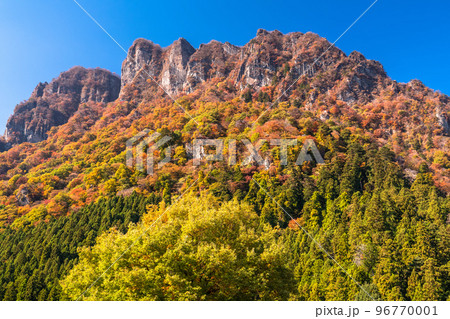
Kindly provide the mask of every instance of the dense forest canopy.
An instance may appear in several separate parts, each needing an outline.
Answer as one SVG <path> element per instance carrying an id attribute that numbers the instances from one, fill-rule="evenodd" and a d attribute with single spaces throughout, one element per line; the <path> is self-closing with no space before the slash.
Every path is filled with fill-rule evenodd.
<path id="1" fill-rule="evenodd" d="M 357 142 L 346 146 L 346 154 L 328 154 L 330 164 L 314 167 L 308 162 L 303 167 L 291 166 L 274 172 L 260 171 L 253 175 L 256 182 L 243 183 L 239 191 L 230 192 L 223 181 L 229 180 L 238 185 L 248 178 L 241 171 L 216 168 L 196 181 L 184 198 L 170 206 L 172 199 L 169 195 L 161 202 L 162 195 L 134 195 L 100 200 L 67 217 L 53 218 L 33 226 L 8 227 L 1 235 L 2 258 L 8 262 L 2 264 L 3 299 L 8 300 L 74 298 L 112 300 L 352 300 L 445 300 L 449 298 L 449 226 L 446 222 L 450 209 L 450 201 L 435 187 L 427 166 L 422 166 L 417 178 L 412 184 L 404 177 L 398 165 L 392 161 L 393 153 L 386 148 L 361 147 Z M 84 295 L 79 295 L 136 240 L 136 244 Z M 144 218 L 127 232 L 129 223 L 138 221 L 144 213 Z M 276 205 L 280 202 L 295 221 Z M 166 210 L 164 216 L 153 223 Z"/>

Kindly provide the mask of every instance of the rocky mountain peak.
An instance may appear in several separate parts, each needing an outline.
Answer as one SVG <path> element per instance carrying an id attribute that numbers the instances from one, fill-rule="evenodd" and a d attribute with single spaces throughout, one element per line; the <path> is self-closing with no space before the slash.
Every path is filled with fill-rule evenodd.
<path id="1" fill-rule="evenodd" d="M 269 35 L 276 36 L 281 37 L 279 36 L 284 36 L 282 35 L 284 34 L 277 30 L 270 31 L 263 29 L 258 29 L 257 32 L 256 37 L 263 37 Z"/>
<path id="2" fill-rule="evenodd" d="M 257 30 L 257 36 L 261 36 L 265 35 L 269 34 L 267 33 L 269 32 L 264 29 L 261 28 Z"/>
<path id="3" fill-rule="evenodd" d="M 162 53 L 162 48 L 158 45 L 153 43 L 152 41 L 140 38 L 134 41 L 128 52 L 127 58 L 125 60 L 122 65 L 122 74 L 121 78 L 122 84 L 122 88 L 126 85 L 131 83 L 138 73 L 140 71 L 146 66 L 153 66 L 149 71 L 151 76 L 155 75 L 155 71 L 159 71 L 161 67 L 160 60 Z"/>
<path id="4" fill-rule="evenodd" d="M 186 80 L 186 75 L 187 73 L 186 66 L 190 58 L 196 51 L 188 41 L 183 38 L 180 38 L 164 50 L 164 57 L 162 63 L 163 65 L 161 79 L 161 84 L 164 89 L 170 93 L 175 94 L 182 90 Z"/>
<path id="5" fill-rule="evenodd" d="M 38 142 L 46 139 L 47 133 L 51 127 L 61 125 L 67 122 L 70 117 L 78 110 L 80 103 L 87 103 L 92 102 L 105 103 L 113 101 L 117 99 L 120 89 L 120 78 L 107 70 L 99 69 L 86 69 L 82 67 L 75 67 L 63 73 L 49 83 L 46 82 L 38 84 L 31 95 L 30 99 L 17 105 L 12 116 L 8 119 L 5 136 L 6 140 L 9 144 L 16 144 L 24 142 Z"/>
<path id="6" fill-rule="evenodd" d="M 190 57 L 196 50 L 187 40 L 183 38 L 179 38 L 178 40 L 174 41 L 174 43 L 166 49 L 170 52 L 170 59 L 174 60 L 179 58 L 182 66 L 185 67 Z"/>
<path id="7" fill-rule="evenodd" d="M 363 61 L 366 60 L 366 59 L 363 54 L 357 51 L 352 51 L 348 57 L 351 60 L 358 63 Z"/>
<path id="8" fill-rule="evenodd" d="M 335 80 L 340 80 L 341 70 L 347 69 L 349 75 L 348 84 L 342 85 L 342 92 L 338 94 L 347 102 L 353 102 L 361 98 L 365 101 L 370 100 L 371 93 L 379 81 L 379 77 L 387 77 L 381 65 L 377 62 L 368 60 L 360 52 L 353 52 L 348 56 L 325 39 L 311 32 L 304 33 L 296 32 L 284 34 L 277 30 L 271 31 L 258 29 L 256 37 L 242 47 L 235 46 L 227 42 L 223 43 L 213 40 L 206 44 L 201 44 L 198 49 L 193 48 L 186 39 L 180 38 L 164 49 L 150 41 L 143 39 L 136 40 L 129 51 L 129 55 L 122 65 L 122 91 L 121 96 L 125 99 L 138 91 L 142 93 L 152 87 L 163 87 L 166 92 L 172 95 L 191 93 L 213 78 L 228 79 L 235 83 L 238 90 L 243 90 L 248 87 L 256 90 L 276 84 L 279 92 L 289 87 L 289 81 L 293 81 L 302 75 L 313 77 L 318 73 L 334 70 L 337 77 Z M 152 81 L 148 82 L 149 77 Z"/>

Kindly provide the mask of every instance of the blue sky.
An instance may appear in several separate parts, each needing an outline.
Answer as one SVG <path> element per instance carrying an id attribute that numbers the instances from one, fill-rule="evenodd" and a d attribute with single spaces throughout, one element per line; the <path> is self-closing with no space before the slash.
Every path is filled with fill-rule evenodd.
<path id="1" fill-rule="evenodd" d="M 126 50 L 136 38 L 143 37 L 165 46 L 182 36 L 196 47 L 213 39 L 242 46 L 255 36 L 258 28 L 270 30 L 277 29 L 284 33 L 295 31 L 305 32 L 310 31 L 315 32 L 332 42 L 375 0 L 338 1 L 334 0 L 256 1 L 193 1 L 93 0 L 76 0 L 89 11 Z M 4 131 L 5 124 L 15 105 L 28 98 L 34 88 L 39 82 L 48 81 L 73 66 L 102 67 L 120 74 L 121 64 L 126 55 L 102 30 L 98 28 L 72 0 L 22 0 L 18 1 L 0 1 L 0 116 L 0 134 Z M 450 2 L 441 0 L 409 1 L 380 0 L 373 7 L 336 45 L 348 54 L 354 50 L 360 51 L 368 58 L 380 61 L 393 79 L 403 82 L 418 78 L 431 88 L 450 95 L 450 65 L 448 61 L 450 22 Z"/>

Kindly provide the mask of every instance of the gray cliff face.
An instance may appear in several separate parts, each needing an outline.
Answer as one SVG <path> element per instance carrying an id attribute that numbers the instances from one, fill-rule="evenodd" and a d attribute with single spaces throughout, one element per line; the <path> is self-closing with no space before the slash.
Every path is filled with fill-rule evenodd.
<path id="1" fill-rule="evenodd" d="M 30 99 L 16 106 L 14 113 L 9 119 L 6 126 L 5 140 L 10 144 L 18 144 L 24 142 L 36 143 L 46 139 L 47 133 L 52 127 L 61 125 L 67 122 L 70 117 L 77 111 L 80 104 L 92 102 L 105 103 L 113 101 L 117 98 L 120 91 L 120 78 L 108 71 L 100 69 L 87 69 L 80 67 L 74 67 L 49 83 L 39 83 L 31 95 Z"/>
<path id="2" fill-rule="evenodd" d="M 186 81 L 187 72 L 186 67 L 190 57 L 194 54 L 195 50 L 185 39 L 181 38 L 172 44 L 172 45 L 168 47 L 164 53 L 163 68 L 162 66 L 161 84 L 164 89 L 169 93 L 175 94 L 180 92 L 183 88 Z"/>
<path id="3" fill-rule="evenodd" d="M 228 43 L 223 44 L 215 41 L 202 45 L 197 50 L 190 45 L 190 43 L 181 37 L 168 47 L 163 49 L 158 45 L 150 41 L 143 39 L 136 40 L 128 51 L 128 55 L 122 66 L 122 92 L 126 86 L 134 86 L 139 87 L 146 83 L 156 81 L 168 94 L 176 94 L 184 92 L 191 92 L 198 84 L 202 83 L 211 78 L 218 75 L 226 76 L 229 72 L 222 70 L 229 57 L 236 56 L 241 49 Z"/>
<path id="4" fill-rule="evenodd" d="M 127 58 L 125 60 L 122 65 L 122 73 L 121 77 L 122 81 L 122 88 L 126 85 L 132 83 L 135 79 L 141 81 L 140 77 L 145 79 L 157 76 L 161 71 L 162 67 L 161 58 L 163 51 L 160 46 L 146 39 L 137 39 L 129 49 Z"/>
<path id="5" fill-rule="evenodd" d="M 197 86 L 214 77 L 228 77 L 235 67 L 241 48 L 230 44 L 229 42 L 223 43 L 214 40 L 207 44 L 202 44 L 198 50 L 192 55 L 187 64 L 187 71 L 186 82 L 183 87 L 187 93 L 193 92 Z"/>
<path id="6" fill-rule="evenodd" d="M 268 31 L 259 29 L 255 38 L 242 47 L 234 46 L 227 42 L 223 43 L 214 40 L 195 49 L 184 39 L 180 38 L 167 48 L 162 48 L 150 41 L 142 39 L 136 40 L 129 50 L 127 59 L 122 64 L 122 89 L 121 96 L 125 97 L 127 88 L 144 90 L 149 87 L 149 82 L 163 88 L 167 93 L 174 95 L 193 92 L 205 82 L 214 78 L 226 78 L 234 82 L 240 91 L 248 87 L 256 89 L 272 85 L 284 67 L 289 66 L 289 80 L 294 80 L 304 74 L 309 77 L 313 77 L 315 73 L 327 70 L 333 70 L 340 73 L 338 68 L 356 68 L 349 70 L 351 77 L 347 86 L 342 88 L 341 97 L 347 101 L 353 101 L 359 99 L 358 92 L 366 90 L 368 97 L 381 78 L 387 77 L 384 71 L 379 63 L 365 59 L 362 55 L 356 52 L 348 57 L 340 50 L 334 47 L 325 39 L 310 32 L 305 34 L 298 32 L 283 34 L 278 31 Z M 321 55 L 320 64 L 315 60 Z M 286 84 L 279 89 L 285 89 L 289 86 Z"/>

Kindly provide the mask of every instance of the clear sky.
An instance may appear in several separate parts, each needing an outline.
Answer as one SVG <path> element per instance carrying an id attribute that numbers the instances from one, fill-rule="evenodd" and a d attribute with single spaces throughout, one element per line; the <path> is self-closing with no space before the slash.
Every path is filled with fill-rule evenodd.
<path id="1" fill-rule="evenodd" d="M 270 30 L 277 29 L 284 33 L 295 31 L 305 32 L 312 31 L 334 42 L 339 36 L 374 0 L 347 0 L 243 1 L 203 1 L 85 0 L 78 0 L 126 50 L 136 38 L 145 37 L 165 47 L 180 37 L 184 37 L 195 47 L 214 39 L 223 42 L 228 41 L 236 45 L 243 45 L 255 36 L 258 28 Z M 16 104 L 28 98 L 35 86 L 40 82 L 49 81 L 72 66 L 101 67 L 120 74 L 121 63 L 127 55 L 71 0 L 30 0 L 12 1 L 0 0 L 0 134 L 4 131 L 6 121 Z M 360 51 L 368 58 L 380 61 L 392 78 L 400 82 L 407 82 L 412 79 L 419 79 L 432 88 L 450 95 L 449 35 L 450 31 L 450 2 L 445 0 L 395 0 L 379 0 L 368 13 L 341 38 L 336 45 L 348 54 L 354 50 Z"/>

